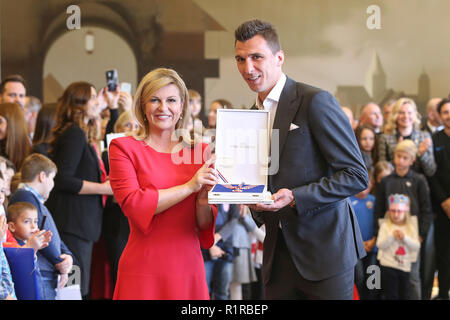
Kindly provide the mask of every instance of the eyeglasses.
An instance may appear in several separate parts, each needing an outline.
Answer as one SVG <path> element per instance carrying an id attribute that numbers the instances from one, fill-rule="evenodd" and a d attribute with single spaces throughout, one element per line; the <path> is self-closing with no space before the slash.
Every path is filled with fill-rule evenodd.
<path id="1" fill-rule="evenodd" d="M 393 209 L 388 210 L 392 213 L 404 213 L 408 211 L 406 210 L 401 210 Z"/>

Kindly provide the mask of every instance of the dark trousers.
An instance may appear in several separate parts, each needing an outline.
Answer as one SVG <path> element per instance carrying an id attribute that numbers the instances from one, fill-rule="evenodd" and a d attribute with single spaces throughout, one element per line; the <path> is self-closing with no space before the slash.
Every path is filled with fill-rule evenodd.
<path id="1" fill-rule="evenodd" d="M 89 240 L 83 239 L 71 234 L 62 232 L 60 234 L 61 238 L 67 246 L 72 253 L 74 258 L 73 265 L 79 267 L 81 272 L 81 280 L 80 287 L 82 296 L 84 297 L 88 296 L 90 288 L 90 278 L 91 266 L 92 254 L 93 246 L 94 242 Z"/>
<path id="2" fill-rule="evenodd" d="M 273 261 L 270 278 L 264 289 L 265 295 L 265 299 L 274 300 L 288 300 L 297 299 L 320 300 L 353 300 L 354 271 L 354 267 L 342 273 L 327 279 L 316 281 L 311 281 L 303 278 L 297 270 L 292 260 L 289 252 L 287 248 L 281 230 L 278 235 Z"/>
<path id="3" fill-rule="evenodd" d="M 260 268 L 255 268 L 255 272 L 257 277 L 257 281 L 245 284 L 242 284 L 242 290 L 243 300 L 263 300 L 264 298 L 264 288 L 262 276 L 262 269 Z"/>
<path id="4" fill-rule="evenodd" d="M 449 299 L 450 281 L 450 220 L 441 211 L 436 218 L 435 225 L 435 237 L 436 259 L 436 265 L 438 272 L 439 294 L 440 298 L 445 299 Z"/>
<path id="5" fill-rule="evenodd" d="M 386 300 L 407 300 L 408 298 L 409 277 L 410 275 L 408 272 L 404 272 L 400 270 L 388 267 L 381 266 L 381 282 L 384 296 Z"/>
<path id="6" fill-rule="evenodd" d="M 434 223 L 432 222 L 426 237 L 421 244 L 420 253 L 420 267 L 421 289 L 421 300 L 430 300 L 432 294 L 432 290 L 434 281 L 434 277 L 436 268 L 435 255 L 435 230 Z"/>
<path id="7" fill-rule="evenodd" d="M 366 256 L 358 261 L 355 267 L 355 283 L 359 294 L 360 300 L 377 300 L 381 290 L 374 288 L 369 288 L 367 281 L 372 274 L 367 272 L 369 267 L 378 265 L 376 257 L 377 257 L 377 253 L 372 251 L 373 252 L 368 252 Z"/>

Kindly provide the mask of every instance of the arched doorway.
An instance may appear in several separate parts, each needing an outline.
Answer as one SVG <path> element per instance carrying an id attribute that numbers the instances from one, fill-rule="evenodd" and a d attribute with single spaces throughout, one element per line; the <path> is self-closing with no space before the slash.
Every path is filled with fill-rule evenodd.
<path id="1" fill-rule="evenodd" d="M 44 59 L 43 74 L 43 103 L 55 102 L 69 84 L 75 81 L 87 81 L 93 84 L 98 90 L 106 85 L 105 70 L 118 69 L 120 82 L 128 82 L 132 84 L 132 93 L 136 88 L 138 74 L 136 57 L 132 49 L 124 39 L 115 33 L 103 27 L 97 26 L 89 26 L 83 25 L 82 29 L 65 32 L 52 43 L 49 48 Z M 94 35 L 94 49 L 92 53 L 87 52 L 85 46 L 85 37 L 88 32 Z"/>

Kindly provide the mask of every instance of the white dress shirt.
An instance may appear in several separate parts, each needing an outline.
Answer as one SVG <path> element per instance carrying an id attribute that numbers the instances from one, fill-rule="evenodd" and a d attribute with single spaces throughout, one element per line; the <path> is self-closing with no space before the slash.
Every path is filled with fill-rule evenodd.
<path id="1" fill-rule="evenodd" d="M 257 96 L 256 98 L 256 105 L 260 110 L 264 109 L 269 111 L 270 117 L 270 133 L 271 133 L 276 112 L 280 97 L 285 84 L 287 79 L 286 74 L 282 73 L 279 79 L 268 95 L 262 103 L 262 106 Z"/>

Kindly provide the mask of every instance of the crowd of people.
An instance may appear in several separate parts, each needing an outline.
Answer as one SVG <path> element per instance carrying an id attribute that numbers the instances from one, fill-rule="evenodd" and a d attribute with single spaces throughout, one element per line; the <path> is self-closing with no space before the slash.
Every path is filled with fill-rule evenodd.
<path id="1" fill-rule="evenodd" d="M 358 264 L 355 270 L 355 280 L 361 299 L 422 299 L 427 300 L 431 298 L 436 272 L 438 272 L 439 295 L 435 299 L 448 299 L 450 280 L 449 248 L 447 239 L 450 228 L 450 212 L 448 208 L 449 172 L 447 163 L 449 159 L 445 146 L 450 136 L 449 99 L 432 98 L 427 105 L 427 114 L 423 118 L 418 112 L 415 102 L 409 98 L 401 98 L 384 104 L 383 111 L 373 101 L 363 106 L 359 121 L 355 121 L 349 107 L 342 106 L 353 126 L 360 149 L 371 180 L 369 187 L 364 191 L 351 197 L 350 200 L 357 216 L 367 254 Z M 387 240 L 386 225 L 382 223 L 393 219 L 385 213 L 391 212 L 391 204 L 396 205 L 400 203 L 406 207 L 401 210 L 406 219 L 417 221 L 411 236 L 410 251 L 402 250 L 408 246 L 396 245 L 396 251 L 392 249 L 395 245 Z M 381 266 L 381 286 L 368 288 L 367 281 L 373 273 L 368 268 L 372 266 Z M 390 240 L 397 239 L 396 234 L 391 234 Z M 394 275 L 398 283 L 391 279 Z M 395 282 L 397 287 L 393 288 Z"/>
<path id="2" fill-rule="evenodd" d="M 259 94 L 253 107 L 270 110 L 272 128 L 282 127 L 279 112 L 285 112 L 300 131 L 289 133 L 280 160 L 280 170 L 272 182 L 275 202 L 274 206 L 208 205 L 207 193 L 218 180 L 214 168 L 214 144 L 217 108 L 234 108 L 228 100 L 218 98 L 211 103 L 206 123 L 201 122 L 202 98 L 199 92 L 187 88 L 175 70 L 160 68 L 153 70 L 142 79 L 133 98 L 129 93 L 96 88 L 88 82 L 74 82 L 66 88 L 57 103 L 41 106 L 37 98 L 27 96 L 25 80 L 18 74 L 4 78 L 0 87 L 0 237 L 2 247 L 34 248 L 39 299 L 55 300 L 57 291 L 66 285 L 74 265 L 80 269 L 80 293 L 84 299 L 116 299 L 279 299 L 305 296 L 309 298 L 341 298 L 343 282 L 353 279 L 360 299 L 430 299 L 435 273 L 438 272 L 439 299 L 447 299 L 450 286 L 450 138 L 450 99 L 430 99 L 423 121 L 412 98 L 402 98 L 385 104 L 382 110 L 375 102 L 369 102 L 362 108 L 359 120 L 354 119 L 351 108 L 338 106 L 334 98 L 311 87 L 294 82 L 281 71 L 284 56 L 275 37 L 266 37 L 268 32 L 276 35 L 271 25 L 256 20 L 244 24 L 236 30 L 236 57 L 238 68 L 251 90 Z M 291 115 L 282 109 L 283 85 L 294 92 L 306 90 L 311 106 Z M 13 280 L 6 256 L 0 247 L 0 299 L 16 299 Z M 299 167 L 293 165 L 307 147 L 315 153 Z M 260 65 L 254 51 L 269 55 L 273 64 Z M 305 181 L 304 189 L 293 193 L 283 186 L 301 187 L 304 183 L 292 180 L 297 173 Z M 197 152 L 202 155 L 200 162 L 176 163 L 173 158 L 196 159 Z M 381 282 L 370 285 L 372 270 L 380 270 Z M 293 217 L 292 212 L 306 213 L 311 221 Z M 109 133 L 122 133 L 124 137 L 108 141 Z M 252 76 L 262 68 L 272 68 L 267 74 Z M 321 185 L 310 186 L 316 174 Z M 349 222 L 353 213 L 359 223 Z M 364 246 L 358 248 L 359 232 Z M 296 218 L 302 221 L 295 232 Z M 270 211 L 280 212 L 276 220 Z M 322 112 L 325 105 L 331 106 L 328 112 Z M 267 266 L 263 267 L 262 248 Z M 337 235 L 336 227 L 346 231 Z M 322 180 L 331 171 L 335 175 Z M 307 172 L 306 165 L 316 169 Z M 348 115 L 350 125 L 343 122 Z M 370 180 L 367 185 L 365 168 Z"/>

